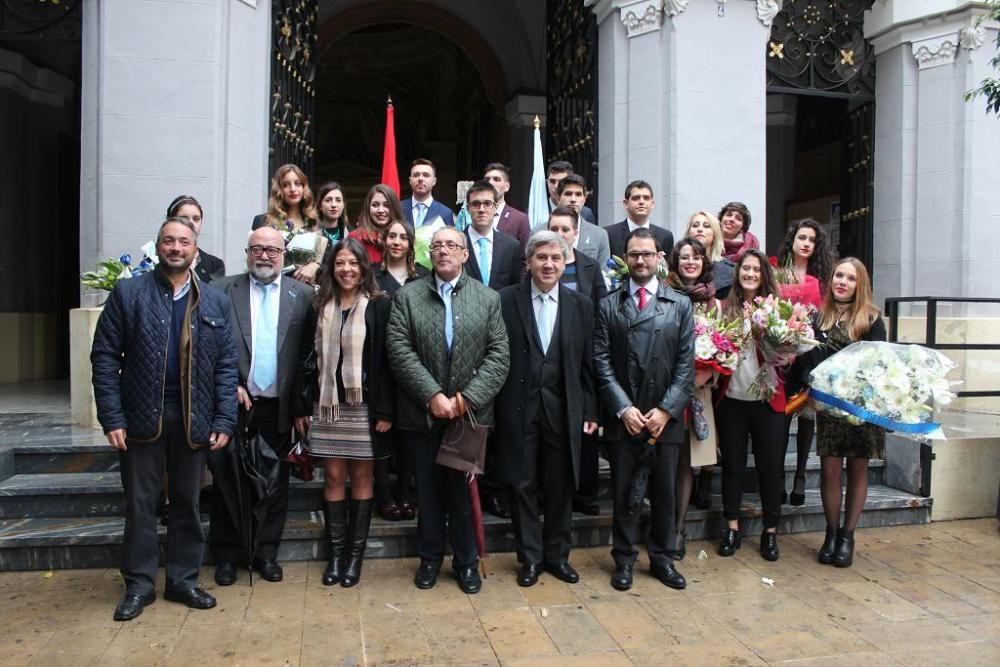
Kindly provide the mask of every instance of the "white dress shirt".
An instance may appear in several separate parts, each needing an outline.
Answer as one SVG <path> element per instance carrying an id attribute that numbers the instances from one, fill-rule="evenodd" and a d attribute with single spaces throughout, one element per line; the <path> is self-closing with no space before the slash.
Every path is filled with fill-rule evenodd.
<path id="1" fill-rule="evenodd" d="M 480 269 L 481 276 L 484 270 L 492 276 L 493 233 L 495 232 L 492 227 L 488 232 L 486 236 L 482 235 L 471 226 L 468 229 L 471 242 L 469 250 L 473 254 Z M 486 267 L 482 266 L 479 244 L 479 239 L 484 238 L 487 240 L 486 247 Z"/>
<path id="2" fill-rule="evenodd" d="M 251 275 L 250 280 L 250 304 L 251 338 L 253 348 L 251 352 L 251 363 L 249 372 L 247 388 L 251 396 L 273 398 L 277 397 L 277 382 L 272 383 L 270 387 L 263 391 L 253 382 L 256 356 L 256 348 L 258 337 L 256 333 L 256 321 L 263 297 L 265 285 L 256 280 Z M 280 313 L 281 274 L 273 282 L 265 286 L 272 290 L 271 297 L 276 300 L 275 305 Z"/>
<path id="3" fill-rule="evenodd" d="M 419 211 L 418 204 L 423 204 L 426 208 L 424 214 L 424 218 L 421 222 L 421 225 L 429 222 L 430 221 L 428 217 L 432 205 L 434 201 L 433 196 L 429 196 L 426 201 L 419 201 L 414 197 L 411 198 L 411 215 L 415 225 L 418 218 Z"/>
<path id="4" fill-rule="evenodd" d="M 638 290 L 642 288 L 647 290 L 646 298 L 648 307 L 650 301 L 654 299 L 658 289 L 658 282 L 656 278 L 652 278 L 643 288 L 630 279 L 629 282 L 629 290 L 637 309 L 639 304 L 639 297 Z"/>
<path id="5" fill-rule="evenodd" d="M 555 326 L 558 310 L 559 283 L 557 283 L 549 292 L 542 292 L 532 280 L 531 285 L 531 293 L 532 305 L 536 327 L 540 327 L 540 319 L 541 295 L 545 294 L 552 300 L 547 304 L 548 312 L 548 339 L 551 346 L 554 336 Z"/>
<path id="6" fill-rule="evenodd" d="M 628 228 L 628 232 L 631 233 L 640 228 L 649 229 L 651 224 L 647 219 L 646 223 L 641 225 L 635 222 L 627 217 L 626 220 Z"/>

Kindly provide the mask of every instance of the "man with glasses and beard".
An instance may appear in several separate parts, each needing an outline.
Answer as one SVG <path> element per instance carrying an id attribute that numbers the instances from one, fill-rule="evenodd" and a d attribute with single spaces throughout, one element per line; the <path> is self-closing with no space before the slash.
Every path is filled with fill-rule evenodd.
<path id="1" fill-rule="evenodd" d="M 238 359 L 239 377 L 238 398 L 241 408 L 248 411 L 250 432 L 259 432 L 280 460 L 289 450 L 293 425 L 299 433 L 306 433 L 312 406 L 302 399 L 304 363 L 313 345 L 316 318 L 312 306 L 313 288 L 282 274 L 285 249 L 281 232 L 264 225 L 251 233 L 246 250 L 247 273 L 221 279 L 213 285 L 228 295 L 232 304 L 231 323 Z M 280 461 L 277 487 L 267 500 L 260 532 L 260 542 L 251 565 L 266 581 L 277 582 L 283 578 L 283 571 L 277 560 L 277 552 L 287 513 L 289 473 L 288 464 Z M 216 561 L 215 582 L 222 586 L 232 585 L 237 580 L 237 563 L 241 555 L 240 535 L 222 498 L 216 493 L 211 504 L 211 548 Z"/>
<path id="2" fill-rule="evenodd" d="M 209 286 L 201 284 L 190 267 L 197 250 L 195 229 L 187 218 L 168 218 L 161 226 L 155 243 L 159 262 L 155 270 L 117 283 L 110 295 L 96 327 L 91 356 L 93 384 L 98 416 L 111 446 L 119 451 L 121 476 L 125 497 L 125 524 L 121 571 L 126 587 L 125 596 L 115 609 L 114 620 L 127 621 L 140 615 L 144 607 L 155 602 L 155 578 L 160 560 L 155 511 L 166 464 L 171 511 L 166 543 L 166 598 L 200 610 L 214 607 L 217 601 L 197 584 L 205 544 L 198 505 L 201 480 L 209 449 L 225 448 L 236 426 L 237 359 L 229 324 L 229 298 Z"/>

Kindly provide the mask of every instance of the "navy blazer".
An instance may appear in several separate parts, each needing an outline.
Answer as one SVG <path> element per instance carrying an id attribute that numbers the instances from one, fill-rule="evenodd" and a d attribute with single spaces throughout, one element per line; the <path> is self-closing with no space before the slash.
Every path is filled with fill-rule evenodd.
<path id="1" fill-rule="evenodd" d="M 424 218 L 424 222 L 428 223 L 436 217 L 440 217 L 446 226 L 454 227 L 454 212 L 435 198 L 434 198 Z M 411 226 L 414 226 L 413 215 L 413 204 L 412 197 L 400 200 L 400 204 L 404 217 Z"/>
<path id="2" fill-rule="evenodd" d="M 521 247 L 519 243 L 514 239 L 500 231 L 494 230 L 493 235 L 493 253 L 488 287 L 498 291 L 503 288 L 520 282 L 523 267 Z M 469 257 L 464 266 L 467 275 L 483 283 L 478 261 L 478 248 L 473 246 L 469 232 L 467 229 L 465 234 Z"/>
<path id="3" fill-rule="evenodd" d="M 620 222 L 609 226 L 605 228 L 608 235 L 610 250 L 611 254 L 623 259 L 625 258 L 625 242 L 629 233 L 628 221 L 624 220 Z M 674 238 L 672 232 L 654 224 L 650 224 L 649 228 L 655 237 L 660 247 L 665 256 L 669 256 L 674 244 Z"/>

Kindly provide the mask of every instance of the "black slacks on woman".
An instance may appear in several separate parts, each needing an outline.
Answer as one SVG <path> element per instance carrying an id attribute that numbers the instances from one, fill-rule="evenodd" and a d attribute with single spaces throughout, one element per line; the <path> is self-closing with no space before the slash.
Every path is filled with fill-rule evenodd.
<path id="1" fill-rule="evenodd" d="M 747 465 L 748 446 L 751 439 L 763 513 L 763 524 L 765 528 L 777 528 L 780 518 L 785 446 L 782 440 L 784 429 L 784 414 L 775 411 L 764 401 L 747 401 L 724 397 L 716 413 L 716 421 L 721 453 L 724 517 L 728 520 L 740 519 L 743 486 Z"/>

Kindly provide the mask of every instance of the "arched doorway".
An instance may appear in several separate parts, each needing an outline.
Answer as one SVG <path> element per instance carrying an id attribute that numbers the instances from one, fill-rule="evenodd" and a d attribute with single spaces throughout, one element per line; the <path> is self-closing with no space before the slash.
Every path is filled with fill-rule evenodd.
<path id="1" fill-rule="evenodd" d="M 376 2 L 338 12 L 322 23 L 319 30 L 316 85 L 314 181 L 336 180 L 344 185 L 353 217 L 369 187 L 379 180 L 384 136 L 386 98 L 391 97 L 394 105 L 397 157 L 405 197 L 408 165 L 416 157 L 428 158 L 437 165 L 438 179 L 435 197 L 450 206 L 455 205 L 455 181 L 476 178 L 486 161 L 509 159 L 509 141 L 502 110 L 509 92 L 504 72 L 495 55 L 471 27 L 444 10 L 428 5 L 416 12 L 413 2 L 406 3 L 405 11 L 397 11 L 397 2 Z"/>

